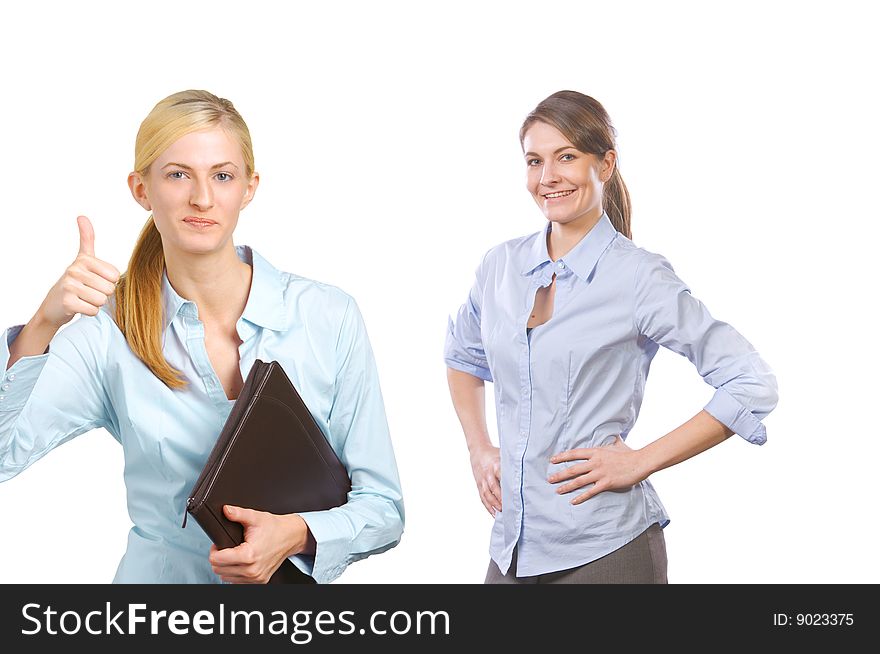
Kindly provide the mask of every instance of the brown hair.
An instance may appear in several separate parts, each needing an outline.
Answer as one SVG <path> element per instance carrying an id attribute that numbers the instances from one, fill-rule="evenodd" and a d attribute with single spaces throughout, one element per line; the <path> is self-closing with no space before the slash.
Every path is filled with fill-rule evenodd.
<path id="1" fill-rule="evenodd" d="M 558 129 L 579 151 L 603 157 L 608 150 L 616 150 L 615 142 L 616 132 L 604 107 L 596 99 L 575 91 L 563 90 L 551 95 L 540 103 L 525 119 L 519 133 L 522 146 L 526 131 L 534 122 L 544 122 Z M 610 179 L 603 186 L 603 207 L 615 229 L 626 237 L 631 239 L 631 210 L 630 197 L 616 163 Z"/>
<path id="2" fill-rule="evenodd" d="M 181 372 L 172 367 L 164 357 L 162 346 L 163 307 L 162 284 L 165 262 L 161 236 L 151 214 L 137 240 L 126 272 L 120 277 L 116 290 L 115 320 L 133 353 L 164 383 L 172 389 L 184 388 L 187 384 Z M 189 90 L 173 94 L 160 101 L 142 122 L 136 138 L 134 171 L 146 176 L 150 166 L 172 143 L 189 133 L 218 126 L 225 128 L 240 141 L 248 179 L 254 174 L 254 157 L 250 133 L 244 121 L 230 101 L 201 90 Z"/>

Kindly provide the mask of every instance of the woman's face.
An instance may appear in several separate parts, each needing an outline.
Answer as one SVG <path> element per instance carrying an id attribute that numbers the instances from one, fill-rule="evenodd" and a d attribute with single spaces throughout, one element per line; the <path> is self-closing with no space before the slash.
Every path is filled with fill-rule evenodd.
<path id="1" fill-rule="evenodd" d="M 615 154 L 613 150 L 606 153 L 604 159 L 580 151 L 555 127 L 540 121 L 532 124 L 526 132 L 523 141 L 524 156 L 527 167 L 527 188 L 548 220 L 564 224 L 579 221 L 589 223 L 595 222 L 602 214 L 602 196 L 604 184 L 610 177 L 613 170 Z"/>
<path id="2" fill-rule="evenodd" d="M 153 162 L 145 175 L 134 172 L 128 178 L 133 195 L 140 205 L 152 213 L 165 248 L 193 254 L 202 254 L 222 250 L 229 241 L 237 224 L 239 213 L 252 199 L 259 180 L 258 175 L 247 178 L 241 146 L 237 139 L 220 126 L 210 129 L 189 133 L 173 143 Z"/>

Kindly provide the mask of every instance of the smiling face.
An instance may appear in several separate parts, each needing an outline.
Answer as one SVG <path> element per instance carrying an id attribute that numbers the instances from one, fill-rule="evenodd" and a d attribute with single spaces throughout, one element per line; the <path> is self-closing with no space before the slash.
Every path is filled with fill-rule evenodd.
<path id="1" fill-rule="evenodd" d="M 604 185 L 610 177 L 613 171 L 615 152 L 611 149 L 601 158 L 596 155 L 580 152 L 557 128 L 537 120 L 526 131 L 523 138 L 524 155 L 527 168 L 527 188 L 547 219 L 552 222 L 575 225 L 582 224 L 591 226 L 603 214 L 602 197 Z"/>
<path id="2" fill-rule="evenodd" d="M 218 126 L 208 129 L 189 133 L 178 139 L 155 159 L 145 174 L 134 172 L 129 175 L 129 184 L 133 195 L 140 205 L 152 213 L 156 226 L 162 237 L 164 248 L 184 253 L 201 254 L 222 250 L 229 242 L 237 223 L 240 211 L 251 201 L 259 181 L 258 175 L 248 178 L 241 145 L 231 133 Z"/>

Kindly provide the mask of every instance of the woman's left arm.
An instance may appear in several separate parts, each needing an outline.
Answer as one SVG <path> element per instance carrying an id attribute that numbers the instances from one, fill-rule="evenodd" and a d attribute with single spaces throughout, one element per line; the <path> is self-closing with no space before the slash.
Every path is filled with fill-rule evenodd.
<path id="1" fill-rule="evenodd" d="M 361 314 L 354 300 L 349 297 L 336 345 L 337 358 L 336 387 L 328 421 L 332 442 L 342 446 L 336 451 L 350 475 L 352 487 L 346 504 L 326 511 L 304 512 L 300 514 L 313 538 L 314 557 L 297 557 L 301 566 L 321 584 L 337 578 L 350 563 L 390 549 L 398 544 L 404 528 L 404 507 L 398 471 L 388 427 L 376 364 Z"/>
<path id="2" fill-rule="evenodd" d="M 761 420 L 775 408 L 778 400 L 776 377 L 751 344 L 729 324 L 715 319 L 678 276 L 664 257 L 646 251 L 636 270 L 634 285 L 634 324 L 639 334 L 689 359 L 706 382 L 717 390 L 702 411 L 676 429 L 639 450 L 632 450 L 619 438 L 609 447 L 578 449 L 559 453 L 551 458 L 552 462 L 582 461 L 550 476 L 550 483 L 567 482 L 556 490 L 561 493 L 571 492 L 588 484 L 594 484 L 587 492 L 573 499 L 573 503 L 580 503 L 599 492 L 628 487 L 640 482 L 652 473 L 685 460 L 716 445 L 735 433 L 754 444 L 763 444 L 766 440 L 766 430 Z"/>
<path id="3" fill-rule="evenodd" d="M 362 317 L 353 299 L 347 297 L 338 334 L 328 335 L 335 343 L 336 359 L 335 389 L 329 417 L 330 440 L 350 475 L 352 487 L 345 504 L 329 510 L 277 515 L 236 507 L 224 507 L 228 518 L 242 524 L 245 529 L 245 542 L 234 548 L 218 550 L 213 545 L 209 557 L 215 572 L 225 581 L 237 583 L 265 583 L 286 557 L 320 583 L 327 583 L 338 577 L 350 563 L 394 547 L 400 540 L 404 524 L 404 508 L 399 477 L 391 441 L 375 362 Z"/>

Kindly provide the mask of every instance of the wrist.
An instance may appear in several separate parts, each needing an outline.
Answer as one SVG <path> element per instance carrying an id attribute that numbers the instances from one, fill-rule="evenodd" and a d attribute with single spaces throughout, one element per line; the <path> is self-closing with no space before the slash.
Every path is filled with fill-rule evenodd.
<path id="1" fill-rule="evenodd" d="M 59 324 L 49 319 L 43 311 L 41 306 L 34 315 L 29 323 L 36 332 L 43 333 L 50 333 L 53 335 L 59 330 L 64 323 Z"/>
<path id="2" fill-rule="evenodd" d="M 470 456 L 472 457 L 485 450 L 494 447 L 488 434 L 489 433 L 479 433 L 466 440 Z"/>
<path id="3" fill-rule="evenodd" d="M 284 557 L 287 558 L 307 551 L 311 534 L 307 524 L 303 518 L 297 514 L 290 514 L 286 516 L 288 528 L 288 537 L 286 541 L 288 545 L 288 549 Z"/>
<path id="4" fill-rule="evenodd" d="M 662 468 L 655 459 L 654 453 L 649 444 L 634 451 L 637 456 L 637 469 L 642 479 L 645 479 Z"/>

